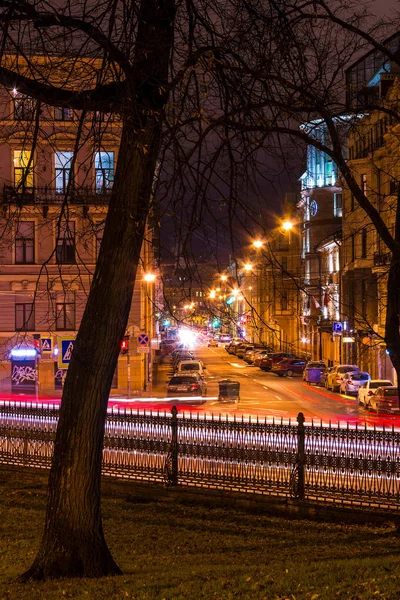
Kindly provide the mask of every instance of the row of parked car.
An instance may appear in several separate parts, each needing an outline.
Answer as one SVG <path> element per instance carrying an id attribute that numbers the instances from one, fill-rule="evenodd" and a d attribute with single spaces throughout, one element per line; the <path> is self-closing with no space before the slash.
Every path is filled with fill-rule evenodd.
<path id="1" fill-rule="evenodd" d="M 205 374 L 206 368 L 202 361 L 195 358 L 194 353 L 185 347 L 171 345 L 170 352 L 170 357 L 172 372 L 172 376 L 167 382 L 167 397 L 184 397 L 188 396 L 195 397 L 195 396 L 202 397 L 206 396 L 207 392 L 207 385 L 205 379 Z"/>
<path id="2" fill-rule="evenodd" d="M 368 410 L 372 410 L 378 412 L 396 412 L 400 409 L 398 390 L 397 386 L 394 386 L 392 381 L 388 379 L 371 379 L 369 373 L 361 371 L 357 365 L 337 365 L 337 366 L 326 369 L 323 378 L 326 389 L 336 392 L 343 393 L 356 396 L 359 405 L 363 406 Z"/>
<path id="3" fill-rule="evenodd" d="M 241 358 L 246 362 L 258 367 L 262 370 L 271 372 L 279 376 L 291 376 L 302 373 L 304 382 L 323 386 L 328 390 L 357 397 L 358 404 L 376 412 L 396 412 L 400 410 L 398 389 L 389 379 L 371 379 L 370 374 L 361 370 L 358 366 L 345 364 L 328 367 L 321 361 L 307 361 L 292 354 L 283 352 L 273 353 L 270 348 L 255 344 L 251 344 L 237 339 L 226 345 L 227 352 Z"/>
<path id="4" fill-rule="evenodd" d="M 226 349 L 229 354 L 233 354 L 242 359 L 249 364 L 258 367 L 264 371 L 270 371 L 279 376 L 292 376 L 298 374 L 302 374 L 306 366 L 306 361 L 302 358 L 290 353 L 284 352 L 273 352 L 271 348 L 258 344 L 251 344 L 242 340 L 235 339 L 231 343 L 226 345 Z"/>

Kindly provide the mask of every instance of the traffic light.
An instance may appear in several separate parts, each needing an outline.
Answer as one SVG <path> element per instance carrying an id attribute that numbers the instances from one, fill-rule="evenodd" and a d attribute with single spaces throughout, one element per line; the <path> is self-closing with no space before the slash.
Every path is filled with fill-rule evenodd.
<path id="1" fill-rule="evenodd" d="M 120 353 L 124 355 L 126 355 L 129 351 L 129 335 L 125 335 L 120 345 Z"/>
<path id="2" fill-rule="evenodd" d="M 40 334 L 33 334 L 33 342 L 34 346 L 38 352 L 39 353 L 41 352 L 40 341 Z"/>

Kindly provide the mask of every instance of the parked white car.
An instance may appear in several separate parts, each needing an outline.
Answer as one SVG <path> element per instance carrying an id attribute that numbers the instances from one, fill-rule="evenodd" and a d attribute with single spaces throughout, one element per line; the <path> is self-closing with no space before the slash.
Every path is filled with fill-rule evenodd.
<path id="1" fill-rule="evenodd" d="M 204 377 L 205 373 L 205 367 L 201 360 L 183 360 L 178 363 L 177 367 L 176 374 L 182 375 L 183 374 L 187 375 L 194 374 L 201 375 L 199 376 Z"/>
<path id="2" fill-rule="evenodd" d="M 349 372 L 344 375 L 341 381 L 340 386 L 340 393 L 347 394 L 352 394 L 357 395 L 359 388 L 367 381 L 371 378 L 368 372 L 357 371 L 355 372 Z"/>
<path id="3" fill-rule="evenodd" d="M 369 397 L 373 395 L 377 388 L 384 386 L 391 386 L 394 384 L 390 380 L 370 379 L 363 384 L 358 390 L 358 395 L 357 393 L 358 401 L 359 405 L 367 406 L 369 403 Z"/>
<path id="4" fill-rule="evenodd" d="M 326 380 L 325 385 L 328 390 L 330 389 L 334 392 L 338 392 L 340 389 L 341 382 L 345 374 L 349 372 L 353 372 L 360 371 L 360 368 L 356 365 L 350 365 L 344 364 L 342 365 L 338 365 L 333 368 L 329 373 Z"/>

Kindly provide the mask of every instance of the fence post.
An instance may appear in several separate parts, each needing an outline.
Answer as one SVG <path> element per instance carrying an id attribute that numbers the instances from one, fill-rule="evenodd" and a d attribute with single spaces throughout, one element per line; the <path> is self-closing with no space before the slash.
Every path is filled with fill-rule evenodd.
<path id="1" fill-rule="evenodd" d="M 301 500 L 305 498 L 305 429 L 304 425 L 305 419 L 304 415 L 301 411 L 297 416 L 298 428 L 297 436 L 298 438 L 298 453 L 297 460 L 298 474 L 298 478 L 297 497 Z"/>
<path id="2" fill-rule="evenodd" d="M 169 480 L 169 484 L 174 486 L 178 485 L 178 420 L 177 416 L 178 412 L 176 406 L 173 406 L 171 410 L 172 415 L 171 420 L 171 438 L 170 457 L 171 463 L 170 461 L 171 468 L 168 479 Z"/>

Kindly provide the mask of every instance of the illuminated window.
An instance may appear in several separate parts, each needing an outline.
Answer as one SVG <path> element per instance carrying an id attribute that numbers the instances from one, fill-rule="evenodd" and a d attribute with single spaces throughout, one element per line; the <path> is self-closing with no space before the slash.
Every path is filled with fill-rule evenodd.
<path id="1" fill-rule="evenodd" d="M 342 194 L 340 193 L 335 193 L 334 196 L 334 203 L 333 216 L 336 217 L 342 217 Z"/>
<path id="2" fill-rule="evenodd" d="M 59 151 L 54 153 L 55 176 L 56 190 L 56 194 L 65 193 L 67 188 L 69 179 L 71 174 L 71 164 L 73 156 L 73 152 L 69 151 Z"/>
<path id="3" fill-rule="evenodd" d="M 19 221 L 16 228 L 15 245 L 15 264 L 34 264 L 34 221 Z"/>
<path id="4" fill-rule="evenodd" d="M 33 303 L 15 303 L 15 327 L 16 331 L 31 331 L 35 329 L 35 313 L 34 308 L 35 308 Z"/>
<path id="5" fill-rule="evenodd" d="M 361 189 L 365 196 L 366 194 L 367 196 L 367 175 L 365 174 L 361 174 L 360 179 L 360 185 Z"/>
<path id="6" fill-rule="evenodd" d="M 96 192 L 99 193 L 112 188 L 114 179 L 114 152 L 100 151 L 95 153 L 95 180 Z"/>
<path id="7" fill-rule="evenodd" d="M 31 161 L 31 152 L 23 150 L 14 150 L 14 183 L 16 188 L 33 188 L 33 161 Z"/>

